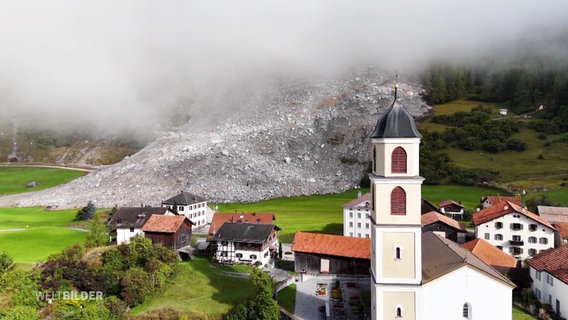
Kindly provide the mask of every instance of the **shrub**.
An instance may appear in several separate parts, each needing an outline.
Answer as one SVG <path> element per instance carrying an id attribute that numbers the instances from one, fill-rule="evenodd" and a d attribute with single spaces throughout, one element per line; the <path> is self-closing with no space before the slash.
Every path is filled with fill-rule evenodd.
<path id="1" fill-rule="evenodd" d="M 93 218 L 96 209 L 94 205 L 90 200 L 87 205 L 78 211 L 76 214 L 75 220 L 80 221 L 85 221 L 90 220 Z"/>

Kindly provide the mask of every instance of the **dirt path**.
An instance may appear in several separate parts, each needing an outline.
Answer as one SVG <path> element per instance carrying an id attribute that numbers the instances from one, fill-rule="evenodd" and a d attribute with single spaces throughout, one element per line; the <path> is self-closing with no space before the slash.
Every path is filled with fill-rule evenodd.
<path id="1" fill-rule="evenodd" d="M 4 195 L 0 196 L 0 207 L 11 207 L 15 206 L 18 201 L 19 200 L 26 197 L 30 196 L 35 192 L 27 192 L 25 193 L 14 194 L 8 195 Z"/>

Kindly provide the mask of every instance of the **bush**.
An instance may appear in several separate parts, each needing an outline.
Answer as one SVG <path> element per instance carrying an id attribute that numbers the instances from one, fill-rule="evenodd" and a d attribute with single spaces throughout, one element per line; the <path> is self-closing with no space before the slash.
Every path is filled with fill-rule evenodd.
<path id="1" fill-rule="evenodd" d="M 95 207 L 91 201 L 89 201 L 87 205 L 78 211 L 76 214 L 75 220 L 78 221 L 84 221 L 91 220 L 93 217 L 95 213 L 96 208 Z"/>
<path id="2" fill-rule="evenodd" d="M 512 138 L 513 139 L 509 139 L 506 144 L 507 145 L 507 149 L 521 152 L 526 150 L 527 148 L 527 144 L 522 141 L 518 139 Z"/>

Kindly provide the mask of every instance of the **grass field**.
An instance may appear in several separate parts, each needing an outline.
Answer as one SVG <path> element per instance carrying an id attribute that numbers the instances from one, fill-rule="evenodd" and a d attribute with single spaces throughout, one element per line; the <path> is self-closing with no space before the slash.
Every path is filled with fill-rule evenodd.
<path id="1" fill-rule="evenodd" d="M 62 184 L 85 174 L 84 171 L 54 168 L 33 167 L 19 166 L 0 166 L 0 195 L 5 194 L 13 194 L 50 188 L 51 187 Z M 37 186 L 32 188 L 26 187 L 26 184 L 33 181 L 37 182 Z"/>
<path id="2" fill-rule="evenodd" d="M 137 314 L 160 308 L 171 307 L 183 311 L 189 311 L 207 315 L 214 319 L 220 318 L 221 315 L 225 314 L 234 306 L 244 301 L 249 297 L 252 297 L 254 293 L 252 285 L 248 279 L 239 278 L 227 276 L 220 273 L 215 268 L 211 268 L 207 259 L 198 257 L 188 262 L 177 263 L 175 271 L 175 275 L 168 280 L 168 284 L 164 290 L 152 297 L 145 303 L 133 309 L 132 313 Z"/>
<path id="3" fill-rule="evenodd" d="M 526 313 L 522 310 L 516 306 L 513 306 L 512 313 L 512 320 L 536 320 L 538 319 Z"/>

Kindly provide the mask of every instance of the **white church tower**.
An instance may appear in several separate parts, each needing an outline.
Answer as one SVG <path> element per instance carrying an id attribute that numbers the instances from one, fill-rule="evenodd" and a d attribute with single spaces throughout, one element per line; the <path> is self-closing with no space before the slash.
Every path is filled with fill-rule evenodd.
<path id="1" fill-rule="evenodd" d="M 371 186 L 372 201 L 371 218 L 372 225 L 371 236 L 372 320 L 395 319 L 421 319 L 422 252 L 421 239 L 421 186 L 424 179 L 419 174 L 419 147 L 421 136 L 411 115 L 407 113 L 397 101 L 397 86 L 395 85 L 394 100 L 391 106 L 379 119 L 371 135 L 373 151 L 372 171 L 369 175 Z"/>

